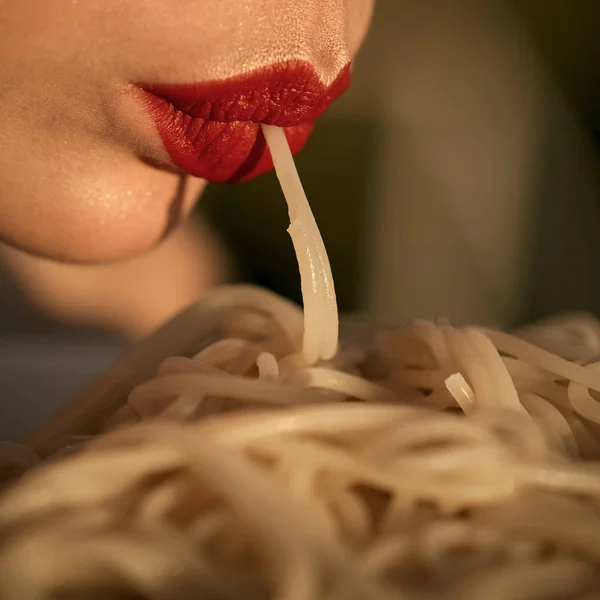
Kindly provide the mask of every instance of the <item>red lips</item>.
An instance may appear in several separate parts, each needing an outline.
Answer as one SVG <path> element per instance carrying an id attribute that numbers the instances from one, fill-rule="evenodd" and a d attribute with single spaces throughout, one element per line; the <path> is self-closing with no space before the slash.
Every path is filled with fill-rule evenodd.
<path id="1" fill-rule="evenodd" d="M 247 180 L 273 169 L 272 161 L 260 128 L 261 123 L 283 127 L 293 152 L 299 152 L 312 132 L 314 120 L 322 114 L 332 102 L 346 90 L 350 82 L 350 65 L 346 66 L 329 88 L 322 83 L 313 67 L 306 63 L 286 63 L 269 67 L 237 78 L 208 83 L 184 85 L 180 84 L 142 85 L 149 111 L 165 147 L 174 165 L 192 175 L 216 182 L 237 182 Z"/>

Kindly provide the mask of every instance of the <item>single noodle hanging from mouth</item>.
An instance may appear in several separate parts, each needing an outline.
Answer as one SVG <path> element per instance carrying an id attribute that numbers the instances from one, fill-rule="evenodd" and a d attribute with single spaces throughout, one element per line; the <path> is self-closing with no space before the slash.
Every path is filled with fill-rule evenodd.
<path id="1" fill-rule="evenodd" d="M 272 156 L 274 167 L 288 206 L 290 225 L 288 232 L 292 240 L 299 267 L 304 308 L 304 332 L 303 353 L 307 363 L 312 364 L 320 359 L 327 360 L 332 358 L 337 350 L 339 321 L 334 282 L 327 252 L 301 182 L 283 129 L 262 124 L 262 129 Z"/>
<path id="2" fill-rule="evenodd" d="M 290 231 L 300 266 L 305 310 L 267 291 L 250 286 L 218 287 L 154 335 L 131 349 L 59 414 L 18 443 L 0 443 L 0 476 L 8 485 L 0 500 L 0 600 L 197 600 L 597 600 L 600 583 L 600 323 L 593 317 L 578 315 L 550 320 L 511 334 L 480 328 L 455 328 L 446 322 L 418 321 L 394 330 L 343 320 L 338 348 L 338 318 L 329 263 L 282 130 L 264 128 L 290 212 Z"/>

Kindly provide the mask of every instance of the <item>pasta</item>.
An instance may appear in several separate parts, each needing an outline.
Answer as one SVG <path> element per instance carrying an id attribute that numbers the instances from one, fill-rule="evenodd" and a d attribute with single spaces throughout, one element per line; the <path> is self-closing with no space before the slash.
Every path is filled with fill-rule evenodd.
<path id="1" fill-rule="evenodd" d="M 330 269 L 308 206 L 291 202 L 291 233 L 297 248 L 308 247 L 300 261 L 306 310 L 251 285 L 219 288 L 127 354 L 58 415 L 20 442 L 0 444 L 0 476 L 7 487 L 0 498 L 0 596 L 1 600 L 228 599 L 261 600 L 593 600 L 600 589 L 600 365 L 600 325 L 586 315 L 566 316 L 510 334 L 478 328 L 456 329 L 446 322 L 418 321 L 393 331 L 369 326 L 358 341 L 341 329 L 340 346 L 333 286 L 315 279 Z M 275 161 L 288 199 L 304 197 L 290 169 Z M 266 128 L 264 132 L 275 155 L 283 136 Z"/>
<path id="2" fill-rule="evenodd" d="M 299 265 L 304 306 L 304 357 L 310 364 L 321 358 L 328 360 L 336 354 L 338 339 L 338 317 L 336 297 L 330 263 L 318 228 L 308 202 L 295 166 L 291 152 L 282 129 L 264 124 L 262 128 L 272 155 L 277 175 L 288 204 L 290 221 L 289 233 L 292 239 Z"/>
<path id="3" fill-rule="evenodd" d="M 342 343 L 336 356 L 315 366 L 306 362 L 299 333 L 289 324 L 302 322 L 302 311 L 262 290 L 245 287 L 220 289 L 207 299 L 222 339 L 203 338 L 205 327 L 199 323 L 198 346 L 184 356 L 162 359 L 153 379 L 134 387 L 102 427 L 103 435 L 74 437 L 61 443 L 71 449 L 35 457 L 31 447 L 3 446 L 4 465 L 26 472 L 0 499 L 0 598 L 57 598 L 386 598 L 591 599 L 600 585 L 600 429 L 590 405 L 600 388 L 595 359 L 599 337 L 590 336 L 567 348 L 571 361 L 513 335 L 418 322 L 397 330 L 373 331 L 369 345 Z M 235 297 L 253 298 L 254 308 L 236 306 Z M 576 321 L 550 325 L 557 336 Z M 227 311 L 218 309 L 229 296 Z M 547 335 L 542 327 L 538 343 Z"/>

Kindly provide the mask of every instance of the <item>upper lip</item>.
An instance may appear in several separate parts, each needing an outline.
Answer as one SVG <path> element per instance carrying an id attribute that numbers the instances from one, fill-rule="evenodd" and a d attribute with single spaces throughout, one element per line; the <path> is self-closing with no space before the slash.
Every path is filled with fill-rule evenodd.
<path id="1" fill-rule="evenodd" d="M 275 65 L 230 79 L 204 83 L 182 84 L 164 83 L 143 84 L 139 86 L 148 93 L 169 103 L 177 110 L 192 117 L 214 122 L 232 123 L 237 122 L 251 122 L 286 127 L 312 122 L 322 114 L 336 98 L 347 89 L 350 78 L 350 64 L 345 67 L 331 85 L 324 85 L 314 69 L 301 62 L 292 64 L 288 62 Z"/>

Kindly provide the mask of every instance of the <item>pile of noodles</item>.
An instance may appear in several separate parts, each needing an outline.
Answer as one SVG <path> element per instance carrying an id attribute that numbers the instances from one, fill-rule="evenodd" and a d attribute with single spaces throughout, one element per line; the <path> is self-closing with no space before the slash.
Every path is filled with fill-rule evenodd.
<path id="1" fill-rule="evenodd" d="M 356 345 L 343 339 L 335 358 L 308 366 L 302 352 L 303 314 L 300 308 L 257 288 L 233 287 L 216 290 L 206 302 L 209 312 L 187 312 L 178 325 L 196 333 L 196 347 L 162 361 L 154 378 L 134 388 L 101 427 L 102 436 L 61 438 L 59 451 L 38 458 L 31 448 L 5 444 L 4 463 L 23 471 L 46 459 L 9 487 L 0 500 L 0 598 L 9 600 L 90 598 L 347 600 L 352 599 L 594 599 L 600 584 L 600 408 L 593 394 L 600 391 L 600 325 L 590 318 L 577 316 L 539 325 L 515 335 L 421 321 L 397 330 L 374 330 Z"/>
<path id="2" fill-rule="evenodd" d="M 338 344 L 337 306 L 329 262 L 281 129 L 264 128 L 289 208 L 292 239 L 298 255 L 305 311 L 261 289 L 229 286 L 217 290 L 127 354 L 62 411 L 21 442 L 0 444 L 0 475 L 7 487 L 0 499 L 0 600 L 598 600 L 600 596 L 600 391 L 600 323 L 578 314 L 540 324 L 514 334 L 421 321 L 393 331 L 349 322 Z"/>

